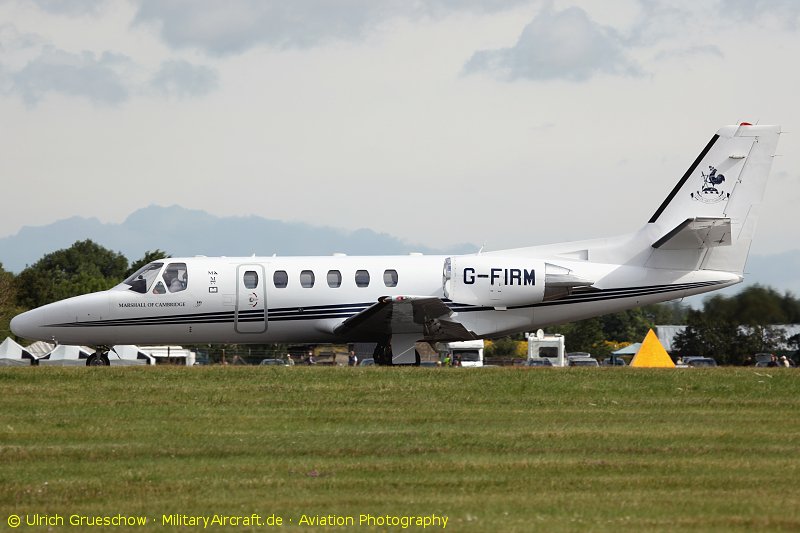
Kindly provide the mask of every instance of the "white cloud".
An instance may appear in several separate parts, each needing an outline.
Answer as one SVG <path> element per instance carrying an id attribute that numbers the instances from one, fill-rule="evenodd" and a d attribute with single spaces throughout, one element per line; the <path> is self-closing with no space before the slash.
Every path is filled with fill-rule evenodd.
<path id="1" fill-rule="evenodd" d="M 168 58 L 156 63 L 142 64 L 126 54 L 108 50 L 97 52 L 88 50 L 70 51 L 57 47 L 39 34 L 20 31 L 15 24 L 1 24 L 0 29 L 0 93 L 18 95 L 29 108 L 35 107 L 49 94 L 59 94 L 86 99 L 95 104 L 116 105 L 126 102 L 133 96 L 146 94 L 180 98 L 205 96 L 218 87 L 218 76 L 216 70 L 181 59 Z"/>
<path id="2" fill-rule="evenodd" d="M 455 12 L 492 12 L 506 10 L 531 0 L 381 0 L 232 0 L 225 2 L 214 0 L 142 0 L 134 22 L 154 25 L 164 42 L 175 48 L 196 48 L 213 55 L 239 54 L 259 45 L 281 49 L 294 48 L 303 49 L 320 46 L 337 41 L 358 41 L 382 22 L 397 17 L 405 18 L 442 17 Z"/>
<path id="3" fill-rule="evenodd" d="M 270 0 L 238 0 L 226 2 L 211 0 L 164 2 L 160 0 L 143 0 L 136 16 L 136 24 L 155 24 L 162 39 L 170 46 L 177 48 L 191 47 L 201 49 L 210 54 L 221 55 L 240 53 L 260 44 L 280 48 L 305 48 L 335 40 L 360 38 L 369 22 L 377 18 L 384 8 L 384 3 L 341 0 L 322 2 L 311 0 L 294 0 L 290 2 Z"/>
<path id="4" fill-rule="evenodd" d="M 104 52 L 98 58 L 93 52 L 85 51 L 77 55 L 47 45 L 38 57 L 30 62 L 20 70 L 9 74 L 12 92 L 18 93 L 29 106 L 35 105 L 48 93 L 54 92 L 86 98 L 92 101 L 107 104 L 117 104 L 126 100 L 130 94 L 122 72 L 132 65 L 132 61 L 125 55 Z"/>
<path id="5" fill-rule="evenodd" d="M 205 66 L 194 65 L 184 60 L 169 60 L 163 62 L 161 66 L 151 79 L 150 86 L 158 92 L 168 97 L 193 97 L 205 95 L 218 87 L 218 76 L 215 70 Z"/>
<path id="6" fill-rule="evenodd" d="M 0 27 L 0 51 L 6 52 L 12 52 L 20 50 L 24 50 L 45 43 L 44 39 L 40 36 L 36 34 L 28 32 L 20 32 L 18 28 L 12 24 L 2 24 Z"/>
<path id="7" fill-rule="evenodd" d="M 73 16 L 79 16 L 88 14 L 93 15 L 99 14 L 104 6 L 108 4 L 108 0 L 35 0 L 35 4 L 41 9 L 50 13 Z"/>
<path id="8" fill-rule="evenodd" d="M 0 76 L 4 93 L 18 94 L 29 107 L 34 107 L 49 94 L 59 94 L 86 99 L 95 104 L 116 105 L 126 102 L 133 96 L 147 93 L 173 98 L 202 97 L 218 88 L 218 76 L 215 70 L 206 66 L 193 64 L 184 60 L 164 60 L 153 74 L 148 75 L 147 70 L 125 55 L 106 51 L 98 55 L 89 51 L 71 53 L 46 44 L 37 56 L 20 68 L 12 69 L 0 64 Z"/>
<path id="9" fill-rule="evenodd" d="M 555 11 L 548 5 L 525 27 L 516 44 L 512 47 L 477 51 L 464 66 L 465 73 L 487 72 L 502 79 L 511 81 L 520 79 L 535 80 L 546 80 L 563 79 L 573 81 L 585 81 L 599 74 L 626 75 L 637 75 L 641 72 L 637 64 L 626 55 L 623 38 L 612 28 L 595 23 L 585 11 L 577 7 L 571 7 L 561 11 Z"/>
<path id="10" fill-rule="evenodd" d="M 742 21 L 747 21 L 771 19 L 789 29 L 796 30 L 800 24 L 800 3 L 796 0 L 720 0 L 720 12 L 725 15 L 734 17 Z"/>

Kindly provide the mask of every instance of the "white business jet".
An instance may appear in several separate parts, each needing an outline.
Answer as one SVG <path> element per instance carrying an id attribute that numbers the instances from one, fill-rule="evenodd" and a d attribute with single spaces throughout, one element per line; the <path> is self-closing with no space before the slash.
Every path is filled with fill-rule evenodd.
<path id="1" fill-rule="evenodd" d="M 104 347 L 122 344 L 211 343 L 312 343 L 375 342 L 377 364 L 414 364 L 420 360 L 413 347 L 417 341 L 452 341 L 495 337 L 703 293 L 740 283 L 780 132 L 779 126 L 741 124 L 719 129 L 646 224 L 636 232 L 618 237 L 513 249 L 467 255 L 433 256 L 347 256 L 339 254 L 325 257 L 171 258 L 150 263 L 114 288 L 53 303 L 15 316 L 10 326 L 18 337 L 101 347 L 90 363 L 108 364 Z"/>

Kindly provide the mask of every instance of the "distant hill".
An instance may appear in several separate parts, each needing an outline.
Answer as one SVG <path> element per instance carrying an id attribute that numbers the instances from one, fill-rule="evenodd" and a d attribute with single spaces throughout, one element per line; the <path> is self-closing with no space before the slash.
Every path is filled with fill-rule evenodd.
<path id="1" fill-rule="evenodd" d="M 207 255 L 212 256 L 326 255 L 339 252 L 355 255 L 406 254 L 410 252 L 419 252 L 427 254 L 475 252 L 479 247 L 471 244 L 459 244 L 443 250 L 407 243 L 391 235 L 366 229 L 349 231 L 328 227 L 266 219 L 257 216 L 239 217 L 218 217 L 199 210 L 192 210 L 176 206 L 167 207 L 151 206 L 136 211 L 120 224 L 105 224 L 94 218 L 72 217 L 44 226 L 24 227 L 15 235 L 0 239 L 0 262 L 7 271 L 18 272 L 48 253 L 68 247 L 77 241 L 89 239 L 111 250 L 122 253 L 131 261 L 139 259 L 149 250 L 161 249 L 175 256 Z"/>

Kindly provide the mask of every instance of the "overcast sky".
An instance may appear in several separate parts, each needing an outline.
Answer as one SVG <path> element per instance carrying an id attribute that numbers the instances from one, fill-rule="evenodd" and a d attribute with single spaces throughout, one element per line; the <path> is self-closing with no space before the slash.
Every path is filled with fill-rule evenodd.
<path id="1" fill-rule="evenodd" d="M 764 254 L 800 248 L 800 68 L 800 2 L 789 0 L 725 0 L 701 2 L 673 0 L 551 1 L 450 0 L 129 0 L 0 0 L 0 174 L 2 181 L 0 237 L 14 234 L 24 225 L 42 225 L 75 215 L 119 223 L 140 206 L 177 204 L 219 215 L 252 215 L 353 229 L 366 227 L 431 247 L 469 241 L 494 249 L 610 235 L 631 231 L 645 223 L 720 125 L 744 121 L 782 124 L 783 134 L 753 252 Z"/>

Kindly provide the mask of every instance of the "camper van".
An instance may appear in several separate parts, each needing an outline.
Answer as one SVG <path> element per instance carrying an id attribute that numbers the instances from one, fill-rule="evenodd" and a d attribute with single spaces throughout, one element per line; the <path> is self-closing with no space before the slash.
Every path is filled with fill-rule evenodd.
<path id="1" fill-rule="evenodd" d="M 528 360 L 541 358 L 548 359 L 553 366 L 562 367 L 568 366 L 568 361 L 565 354 L 565 339 L 563 335 L 559 334 L 554 334 L 550 335 L 546 334 L 540 329 L 534 334 L 527 334 L 528 340 Z"/>
<path id="2" fill-rule="evenodd" d="M 463 341 L 444 343 L 439 343 L 439 349 L 440 359 L 443 363 L 446 356 L 449 354 L 452 366 L 473 367 L 482 367 L 484 359 L 484 340 L 474 340 L 472 341 Z"/>

